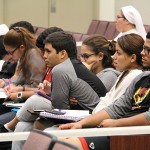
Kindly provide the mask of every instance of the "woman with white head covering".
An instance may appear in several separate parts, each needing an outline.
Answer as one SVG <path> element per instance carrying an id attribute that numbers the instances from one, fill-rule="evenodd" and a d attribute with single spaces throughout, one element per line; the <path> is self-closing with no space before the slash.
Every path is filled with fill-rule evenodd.
<path id="1" fill-rule="evenodd" d="M 117 16 L 116 23 L 116 29 L 120 32 L 119 35 L 113 40 L 117 41 L 117 40 L 120 36 L 132 33 L 138 34 L 143 37 L 144 40 L 146 37 L 146 33 L 143 23 L 141 16 L 137 10 L 132 6 L 124 6 L 126 7 L 122 7 Z"/>

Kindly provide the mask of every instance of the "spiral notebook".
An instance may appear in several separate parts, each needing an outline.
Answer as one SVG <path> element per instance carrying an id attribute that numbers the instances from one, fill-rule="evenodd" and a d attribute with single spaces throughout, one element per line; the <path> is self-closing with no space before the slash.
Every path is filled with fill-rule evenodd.
<path id="1" fill-rule="evenodd" d="M 61 120 L 65 120 L 68 121 L 66 120 L 73 122 L 79 121 L 80 120 L 84 118 L 89 116 L 90 115 L 88 110 L 61 110 L 59 110 L 64 112 L 65 111 L 65 113 L 64 115 L 52 114 L 54 113 L 46 112 L 40 112 L 40 116 L 39 114 L 40 117 L 49 118 Z"/>

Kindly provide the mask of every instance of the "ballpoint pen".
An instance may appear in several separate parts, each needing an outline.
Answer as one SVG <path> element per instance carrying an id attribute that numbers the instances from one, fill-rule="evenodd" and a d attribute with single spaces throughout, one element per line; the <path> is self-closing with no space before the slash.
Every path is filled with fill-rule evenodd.
<path id="1" fill-rule="evenodd" d="M 10 91 L 11 85 L 11 79 L 9 79 L 8 82 L 8 86 L 7 90 Z"/>

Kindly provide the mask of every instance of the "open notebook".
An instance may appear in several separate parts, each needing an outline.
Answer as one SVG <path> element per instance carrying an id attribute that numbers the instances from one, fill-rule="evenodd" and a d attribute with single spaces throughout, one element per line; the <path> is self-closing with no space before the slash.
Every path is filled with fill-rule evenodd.
<path id="1" fill-rule="evenodd" d="M 40 117 L 49 118 L 51 118 L 61 120 L 66 120 L 74 122 L 78 121 L 90 115 L 88 110 L 62 110 L 54 109 L 57 111 L 61 111 L 66 112 L 62 115 L 61 115 L 49 112 L 40 112 Z"/>

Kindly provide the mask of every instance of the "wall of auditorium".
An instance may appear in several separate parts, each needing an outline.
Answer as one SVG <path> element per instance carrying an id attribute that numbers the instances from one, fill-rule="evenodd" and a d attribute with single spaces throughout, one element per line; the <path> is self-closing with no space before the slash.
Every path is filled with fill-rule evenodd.
<path id="1" fill-rule="evenodd" d="M 64 29 L 65 30 L 78 32 L 85 33 L 92 19 L 97 19 L 96 15 L 98 14 L 97 9 L 98 9 L 97 4 L 98 0 L 46 0 L 3 0 L 4 14 L 3 22 L 9 26 L 11 24 L 17 21 L 24 20 L 26 20 L 30 22 L 35 26 L 47 27 L 54 26 L 58 26 Z"/>
<path id="2" fill-rule="evenodd" d="M 35 26 L 47 27 L 54 26 L 58 26 L 64 29 L 65 30 L 77 32 L 86 33 L 92 19 L 107 20 L 111 21 L 115 20 L 116 15 L 119 9 L 123 6 L 129 5 L 130 4 L 134 6 L 138 9 L 142 16 L 144 24 L 150 24 L 150 19 L 148 18 L 150 2 L 149 0 L 141 0 L 143 1 L 135 0 L 126 0 L 124 1 L 116 0 L 65 0 L 0 0 L 0 24 L 4 23 L 8 25 L 8 26 L 13 23 L 17 21 L 24 20 L 26 20 L 30 22 Z"/>
<path id="3" fill-rule="evenodd" d="M 45 27 L 48 27 L 49 17 L 48 9 L 49 9 L 48 5 L 49 1 L 47 0 L 4 0 L 4 21 L 8 26 L 13 23 L 17 21 L 25 20 L 30 22 L 34 25 Z"/>
<path id="4" fill-rule="evenodd" d="M 3 11 L 4 13 L 3 4 L 3 0 L 0 0 L 0 24 L 2 24 L 4 19 L 4 18 L 3 15 L 4 17 Z"/>

